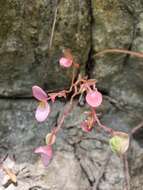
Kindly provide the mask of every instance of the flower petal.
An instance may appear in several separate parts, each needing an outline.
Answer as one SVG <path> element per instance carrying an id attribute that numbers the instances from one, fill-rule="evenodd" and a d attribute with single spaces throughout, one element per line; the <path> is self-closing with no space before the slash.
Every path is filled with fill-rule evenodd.
<path id="1" fill-rule="evenodd" d="M 102 94 L 100 92 L 96 91 L 93 91 L 89 92 L 86 96 L 86 101 L 89 105 L 93 107 L 97 107 L 101 105 L 102 101 Z"/>
<path id="2" fill-rule="evenodd" d="M 41 155 L 41 158 L 43 163 L 45 167 L 47 167 L 49 163 L 52 158 L 53 154 L 52 148 L 49 144 L 48 146 L 41 146 L 37 148 L 36 149 L 34 152 Z"/>
<path id="3" fill-rule="evenodd" d="M 59 62 L 61 66 L 66 67 L 66 68 L 71 67 L 72 63 L 72 60 L 67 58 L 61 57 L 63 58 L 60 58 Z"/>
<path id="4" fill-rule="evenodd" d="M 38 86 L 33 86 L 32 89 L 33 96 L 37 99 L 41 101 L 46 100 L 47 100 L 47 95 L 45 91 L 41 88 Z"/>
<path id="5" fill-rule="evenodd" d="M 44 166 L 47 167 L 48 166 L 51 159 L 52 158 L 44 154 L 41 154 L 41 159 Z"/>
<path id="6" fill-rule="evenodd" d="M 48 116 L 50 112 L 50 108 L 49 104 L 45 101 L 46 102 L 40 102 L 39 106 L 37 108 L 35 115 L 36 120 L 39 122 L 41 122 L 45 121 Z"/>

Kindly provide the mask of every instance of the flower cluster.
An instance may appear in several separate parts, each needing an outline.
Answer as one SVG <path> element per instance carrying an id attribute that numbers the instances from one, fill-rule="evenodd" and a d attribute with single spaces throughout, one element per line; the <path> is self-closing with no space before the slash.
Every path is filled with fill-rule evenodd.
<path id="1" fill-rule="evenodd" d="M 106 126 L 101 124 L 101 123 L 96 113 L 96 108 L 98 108 L 102 103 L 103 98 L 101 93 L 98 90 L 96 86 L 96 80 L 92 79 L 87 79 L 87 77 L 82 77 L 80 74 L 75 81 L 75 73 L 76 69 L 79 69 L 79 64 L 77 63 L 72 55 L 70 50 L 69 49 L 64 51 L 64 55 L 59 61 L 60 66 L 64 67 L 65 68 L 72 68 L 73 70 L 72 82 L 70 87 L 69 90 L 63 90 L 58 92 L 46 93 L 43 89 L 38 86 L 33 86 L 32 88 L 33 96 L 39 101 L 38 106 L 35 113 L 35 117 L 38 122 L 44 122 L 47 118 L 49 115 L 51 110 L 50 106 L 49 101 L 53 103 L 54 103 L 57 97 L 62 97 L 66 98 L 67 96 L 72 94 L 70 101 L 70 105 L 72 108 L 73 99 L 77 96 L 84 94 L 85 94 L 85 98 L 86 102 L 89 106 L 89 111 L 85 113 L 87 116 L 85 120 L 81 122 L 81 129 L 85 132 L 91 132 L 96 123 L 98 126 L 111 135 L 110 143 L 111 149 L 115 152 L 119 154 L 123 154 L 127 151 L 129 144 L 129 138 L 128 134 L 122 132 L 114 131 Z M 46 145 L 36 148 L 35 153 L 41 154 L 41 158 L 43 162 L 44 166 L 48 166 L 49 163 L 52 158 L 53 154 L 52 145 L 55 143 L 57 134 L 63 124 L 65 118 L 71 110 L 71 108 L 68 108 L 64 113 L 56 128 L 52 129 L 51 133 L 47 133 L 45 143 Z"/>

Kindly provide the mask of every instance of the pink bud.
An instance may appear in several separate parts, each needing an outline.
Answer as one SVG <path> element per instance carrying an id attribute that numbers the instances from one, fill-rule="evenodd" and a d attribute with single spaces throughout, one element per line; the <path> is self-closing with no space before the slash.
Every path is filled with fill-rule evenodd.
<path id="1" fill-rule="evenodd" d="M 101 105 L 102 101 L 102 94 L 100 92 L 96 91 L 90 91 L 92 92 L 88 92 L 86 96 L 86 102 L 92 107 L 97 107 Z"/>
<path id="2" fill-rule="evenodd" d="M 60 58 L 59 62 L 61 66 L 68 68 L 71 67 L 72 63 L 72 60 L 64 57 L 63 57 L 61 58 Z"/>
<path id="3" fill-rule="evenodd" d="M 80 126 L 84 132 L 90 132 L 92 129 L 92 127 L 90 127 L 87 120 L 86 120 L 82 122 Z"/>

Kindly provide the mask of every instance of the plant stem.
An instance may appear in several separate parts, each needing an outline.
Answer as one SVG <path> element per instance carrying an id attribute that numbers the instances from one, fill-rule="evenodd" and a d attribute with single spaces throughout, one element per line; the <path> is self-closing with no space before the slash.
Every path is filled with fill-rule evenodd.
<path id="1" fill-rule="evenodd" d="M 59 0 L 56 1 L 56 6 L 54 15 L 54 19 L 52 27 L 50 39 L 49 44 L 49 49 L 50 51 L 52 46 L 54 34 L 57 17 L 58 7 Z"/>
<path id="2" fill-rule="evenodd" d="M 101 56 L 102 54 L 111 53 L 121 53 L 128 54 L 141 58 L 143 58 L 143 53 L 141 52 L 130 51 L 128 50 L 122 49 L 118 49 L 114 48 L 116 49 L 106 49 L 99 52 L 94 55 L 97 56 Z"/>
<path id="3" fill-rule="evenodd" d="M 70 103 L 69 105 L 68 103 L 68 108 L 65 108 L 64 112 L 60 119 L 56 128 L 54 132 L 55 134 L 58 133 L 58 132 L 61 128 L 63 124 L 66 117 L 68 116 L 72 109 L 74 105 Z"/>
<path id="4" fill-rule="evenodd" d="M 143 127 L 143 121 L 141 122 L 135 127 L 131 130 L 131 135 L 132 135 L 138 131 L 139 129 Z"/>
<path id="5" fill-rule="evenodd" d="M 123 157 L 124 170 L 125 180 L 125 186 L 124 190 L 130 190 L 130 180 L 129 169 L 128 165 L 127 154 L 124 154 Z"/>
<path id="6" fill-rule="evenodd" d="M 113 129 L 109 128 L 106 126 L 101 124 L 101 123 L 98 117 L 97 116 L 97 115 L 94 108 L 92 108 L 92 111 L 94 115 L 95 120 L 99 126 L 100 127 L 106 132 L 109 132 L 107 133 L 112 134 L 113 133 Z"/>

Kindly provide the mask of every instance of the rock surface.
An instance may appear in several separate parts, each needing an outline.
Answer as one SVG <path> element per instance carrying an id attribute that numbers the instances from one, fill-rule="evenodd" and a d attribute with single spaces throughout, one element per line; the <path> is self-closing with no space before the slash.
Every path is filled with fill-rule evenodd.
<path id="1" fill-rule="evenodd" d="M 34 110 L 37 104 L 31 100 L 26 100 L 1 100 L 0 105 L 2 109 L 0 116 L 1 123 L 0 126 L 2 130 L 0 132 L 0 154 L 2 158 L 7 152 L 12 159 L 13 155 L 16 161 L 14 170 L 17 174 L 18 183 L 16 187 L 11 183 L 5 187 L 1 186 L 1 190 L 16 190 L 20 189 L 25 190 L 30 189 L 47 190 L 49 189 L 54 190 L 58 190 L 62 189 L 67 190 L 89 190 L 96 187 L 100 190 L 122 190 L 124 178 L 123 169 L 123 163 L 116 155 L 110 152 L 107 135 L 98 133 L 98 131 L 94 130 L 90 133 L 86 133 L 81 130 L 80 124 L 85 116 L 84 113 L 88 108 L 87 106 L 83 107 L 75 107 L 65 121 L 64 125 L 64 129 L 61 130 L 57 138 L 56 143 L 54 146 L 54 157 L 48 168 L 44 168 L 38 156 L 33 153 L 34 148 L 44 144 L 45 135 L 55 126 L 63 111 L 64 107 L 64 103 L 57 102 L 52 108 L 52 111 L 47 122 L 43 124 L 39 124 L 35 121 L 34 114 Z M 115 107 L 112 106 L 108 100 L 105 100 L 98 112 L 105 114 L 101 118 L 103 123 L 117 130 L 120 128 L 123 131 L 130 130 L 130 123 L 132 118 L 129 113 L 123 118 L 124 112 L 120 111 Z M 134 154 L 139 148 L 141 153 L 142 148 L 135 145 Z M 134 168 L 138 167 L 138 164 L 132 166 L 132 172 L 137 171 Z M 135 163 L 138 163 L 136 159 Z"/>
<path id="2" fill-rule="evenodd" d="M 35 84 L 42 86 L 46 85 L 47 90 L 51 90 L 63 87 L 69 85 L 70 77 L 69 72 L 59 67 L 58 60 L 62 54 L 62 48 L 68 48 L 73 49 L 77 58 L 84 67 L 87 60 L 90 47 L 90 26 L 89 7 L 88 2 L 84 0 L 81 3 L 75 0 L 61 0 L 58 6 L 57 16 L 55 18 L 56 0 L 38 0 L 34 4 L 32 0 L 13 0 L 15 1 L 8 0 L 4 1 L 0 0 L 0 76 L 1 85 L 0 92 L 0 96 L 31 96 L 31 86 Z M 50 41 L 54 19 L 56 22 L 53 43 L 51 50 L 48 49 Z"/>
<path id="3" fill-rule="evenodd" d="M 80 124 L 85 116 L 83 113 L 88 107 L 76 107 L 64 123 L 64 129 L 60 132 L 58 137 L 54 146 L 54 157 L 51 163 L 47 169 L 43 168 L 38 156 L 33 154 L 34 148 L 44 143 L 45 136 L 56 124 L 63 110 L 65 103 L 58 102 L 54 105 L 49 118 L 44 124 L 38 124 L 34 118 L 34 109 L 36 109 L 36 102 L 30 99 L 25 99 L 26 96 L 31 97 L 31 87 L 36 84 L 42 86 L 48 90 L 53 90 L 69 86 L 71 73 L 68 71 L 59 67 L 58 60 L 62 54 L 63 48 L 70 48 L 81 67 L 80 72 L 85 73 L 98 80 L 98 86 L 102 93 L 105 94 L 103 104 L 99 110 L 102 122 L 112 128 L 128 132 L 142 120 L 143 108 L 143 63 L 141 59 L 129 55 L 121 54 L 107 54 L 96 58 L 96 53 L 104 49 L 111 48 L 122 48 L 137 51 L 143 51 L 143 4 L 142 0 L 77 0 L 60 0 L 58 6 L 56 18 L 55 13 L 57 7 L 56 0 L 37 0 L 34 4 L 32 0 L 0 0 L 0 98 L 0 158 L 7 154 L 16 159 L 15 165 L 17 174 L 18 182 L 17 187 L 10 183 L 5 186 L 0 185 L 0 190 L 65 190 L 90 190 L 94 188 L 100 190 L 122 190 L 124 178 L 122 161 L 108 150 L 107 135 L 102 135 L 94 130 L 89 134 L 85 134 L 80 128 Z M 129 161 L 131 180 L 131 190 L 142 190 L 142 185 L 143 178 L 142 165 L 143 151 L 142 130 L 135 135 L 129 156 Z M 52 47 L 49 52 L 50 39 L 54 20 L 56 21 L 53 39 Z M 84 138 L 81 142 L 81 137 Z"/>
<path id="4" fill-rule="evenodd" d="M 105 54 L 104 56 L 96 57 L 95 54 L 100 51 L 106 49 L 112 48 L 116 48 L 127 49 L 135 51 L 143 51 L 142 44 L 142 11 L 143 7 L 141 1 L 127 1 L 127 2 L 120 0 L 115 1 L 105 0 L 94 0 L 93 3 L 93 20 L 94 24 L 92 28 L 92 32 L 93 46 L 94 54 L 93 54 L 95 66 L 92 73 L 92 77 L 97 77 L 99 87 L 105 92 L 112 97 L 119 101 L 121 101 L 130 106 L 143 110 L 143 73 L 143 68 L 142 59 L 131 56 L 124 54 L 119 54 L 115 53 Z"/>

